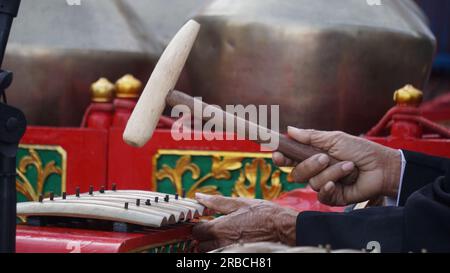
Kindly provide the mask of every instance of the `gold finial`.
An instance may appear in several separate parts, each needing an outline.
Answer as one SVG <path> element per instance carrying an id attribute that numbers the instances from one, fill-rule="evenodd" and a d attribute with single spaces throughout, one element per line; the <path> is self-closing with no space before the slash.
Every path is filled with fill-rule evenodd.
<path id="1" fill-rule="evenodd" d="M 142 84 L 141 81 L 140 81 L 130 74 L 128 74 L 116 81 L 116 96 L 119 98 L 138 98 L 141 91 Z"/>
<path id="2" fill-rule="evenodd" d="M 414 86 L 410 85 L 406 85 L 406 86 L 398 90 L 394 93 L 394 100 L 397 104 L 398 105 L 404 105 L 417 106 L 422 102 L 423 96 L 423 92 L 415 88 Z"/>
<path id="3" fill-rule="evenodd" d="M 91 85 L 92 99 L 93 102 L 108 102 L 112 101 L 114 94 L 115 86 L 107 79 L 103 77 L 102 77 Z"/>

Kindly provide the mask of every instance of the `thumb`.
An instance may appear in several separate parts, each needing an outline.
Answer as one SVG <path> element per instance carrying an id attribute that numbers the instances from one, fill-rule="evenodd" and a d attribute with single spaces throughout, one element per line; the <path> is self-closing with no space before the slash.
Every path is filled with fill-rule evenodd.
<path id="1" fill-rule="evenodd" d="M 226 197 L 218 195 L 208 195 L 200 193 L 195 193 L 195 197 L 197 201 L 209 209 L 217 212 L 221 214 L 229 214 L 238 210 L 243 207 L 251 205 L 258 201 L 255 200 L 239 198 L 234 198 Z"/>
<path id="2" fill-rule="evenodd" d="M 325 151 L 329 150 L 333 144 L 333 140 L 336 136 L 336 132 L 331 132 L 312 130 L 299 129 L 294 127 L 288 127 L 288 135 L 293 139 L 303 144 L 312 146 L 321 149 Z"/>

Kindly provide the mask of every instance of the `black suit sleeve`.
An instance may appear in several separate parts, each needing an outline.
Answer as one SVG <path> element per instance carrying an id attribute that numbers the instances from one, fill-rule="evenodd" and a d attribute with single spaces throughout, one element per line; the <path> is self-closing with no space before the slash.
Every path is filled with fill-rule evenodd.
<path id="1" fill-rule="evenodd" d="M 433 252 L 450 251 L 450 176 L 447 172 L 450 160 L 432 157 L 410 152 L 404 152 L 407 163 L 404 176 L 402 190 L 400 195 L 403 202 L 402 207 L 388 207 L 372 208 L 344 213 L 330 213 L 308 212 L 300 213 L 297 219 L 297 245 L 304 246 L 331 245 L 333 249 L 365 249 L 369 242 L 375 241 L 380 244 L 382 252 L 419 252 L 423 249 Z"/>
<path id="2" fill-rule="evenodd" d="M 403 151 L 407 163 L 406 164 L 400 196 L 399 205 L 403 206 L 411 194 L 429 184 L 434 182 L 438 177 L 446 175 L 446 173 L 450 168 L 450 159 L 428 156 L 419 153 L 407 151 Z"/>

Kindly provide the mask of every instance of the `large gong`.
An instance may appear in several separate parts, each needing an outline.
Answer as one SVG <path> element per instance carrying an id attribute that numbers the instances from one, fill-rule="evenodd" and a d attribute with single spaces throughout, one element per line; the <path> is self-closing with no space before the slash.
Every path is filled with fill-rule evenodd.
<path id="1" fill-rule="evenodd" d="M 422 89 L 429 76 L 436 41 L 427 26 L 422 13 L 413 2 L 408 0 L 380 1 L 381 5 L 369 5 L 367 0 L 343 0 L 339 1 L 319 0 L 214 0 L 196 18 L 203 26 L 189 63 L 189 72 L 193 93 L 203 97 L 205 101 L 219 105 L 234 104 L 280 104 L 282 130 L 289 125 L 295 125 L 299 127 L 332 130 L 337 129 L 355 133 L 363 133 L 376 123 L 393 103 L 392 92 L 408 83 Z"/>

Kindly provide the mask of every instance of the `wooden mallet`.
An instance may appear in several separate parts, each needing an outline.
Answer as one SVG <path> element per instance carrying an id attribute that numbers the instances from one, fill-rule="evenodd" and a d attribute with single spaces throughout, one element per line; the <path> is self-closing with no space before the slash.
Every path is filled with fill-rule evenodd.
<path id="1" fill-rule="evenodd" d="M 182 27 L 169 44 L 163 53 L 144 89 L 136 106 L 128 122 L 125 130 L 123 136 L 124 141 L 128 144 L 135 147 L 143 147 L 151 137 L 156 127 L 167 102 L 169 106 L 186 105 L 194 114 L 194 105 L 197 103 L 202 103 L 203 109 L 213 106 L 200 102 L 196 102 L 196 99 L 184 93 L 173 90 L 189 55 L 200 29 L 200 25 L 195 20 L 191 20 Z M 327 153 L 319 149 L 299 143 L 279 133 L 260 126 L 254 123 L 216 108 L 214 113 L 220 112 L 223 116 L 223 120 L 232 120 L 237 124 L 245 124 L 245 131 L 247 136 L 249 132 L 270 132 L 271 137 L 278 137 L 279 141 L 279 145 L 278 150 L 286 156 L 297 162 L 301 162 L 310 157 L 319 153 Z M 340 181 L 348 184 L 354 182 L 358 176 L 358 172 L 356 168 L 350 175 Z M 332 157 L 329 165 L 333 165 L 340 162 Z M 258 133 L 257 143 L 264 143 Z"/>

